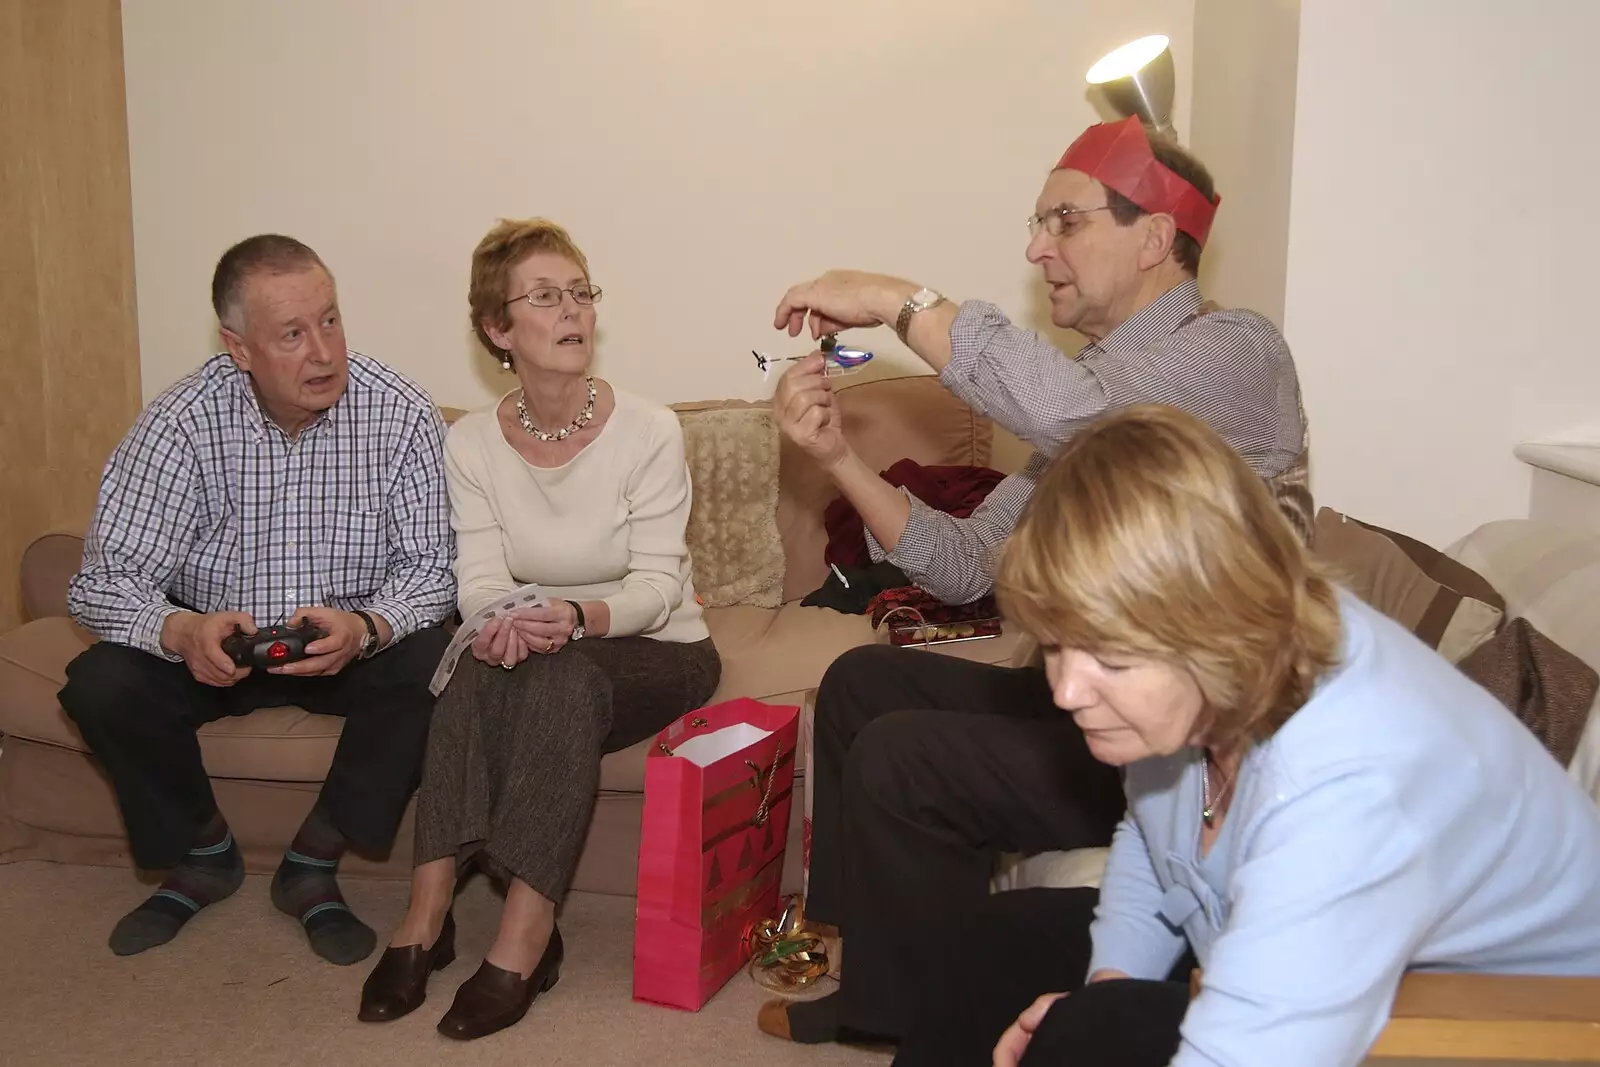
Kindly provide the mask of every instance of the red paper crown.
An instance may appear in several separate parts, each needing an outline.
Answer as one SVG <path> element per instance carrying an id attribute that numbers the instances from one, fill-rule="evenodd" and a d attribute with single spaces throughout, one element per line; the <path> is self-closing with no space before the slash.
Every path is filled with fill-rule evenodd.
<path id="1" fill-rule="evenodd" d="M 1193 185 L 1159 162 L 1154 155 L 1144 128 L 1136 115 L 1118 122 L 1095 124 L 1079 136 L 1061 157 L 1056 169 L 1073 169 L 1086 174 L 1119 193 L 1147 212 L 1171 214 L 1179 231 L 1189 234 L 1203 248 L 1221 198 L 1208 199 Z"/>

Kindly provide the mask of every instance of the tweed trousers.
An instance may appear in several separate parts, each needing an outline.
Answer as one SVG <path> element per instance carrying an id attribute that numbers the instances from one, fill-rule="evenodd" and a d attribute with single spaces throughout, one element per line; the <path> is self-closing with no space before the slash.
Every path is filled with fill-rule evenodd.
<path id="1" fill-rule="evenodd" d="M 563 898 L 584 842 L 598 786 L 601 755 L 635 745 L 710 699 L 720 679 L 720 659 L 711 640 L 677 644 L 643 637 L 595 638 L 568 644 L 552 655 L 532 655 L 509 671 L 466 655 L 435 706 L 417 805 L 414 863 L 485 852 L 490 862 L 558 904 Z"/>

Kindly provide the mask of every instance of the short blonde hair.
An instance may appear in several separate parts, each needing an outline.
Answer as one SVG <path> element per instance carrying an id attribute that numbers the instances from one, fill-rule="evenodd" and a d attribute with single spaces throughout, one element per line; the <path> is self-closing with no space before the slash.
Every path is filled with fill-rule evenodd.
<path id="1" fill-rule="evenodd" d="M 569 259 L 579 267 L 587 282 L 590 278 L 589 266 L 585 256 L 564 228 L 548 219 L 533 218 L 522 220 L 501 219 L 479 242 L 472 255 L 468 297 L 472 324 L 477 338 L 488 353 L 498 359 L 502 357 L 502 350 L 495 345 L 485 329 L 486 321 L 501 330 L 510 328 L 510 315 L 506 303 L 511 297 L 506 293 L 509 277 L 516 266 L 531 255 L 545 253 L 557 254 Z"/>
<path id="2" fill-rule="evenodd" d="M 1104 417 L 1075 436 L 1046 470 L 1002 556 L 996 588 L 1005 614 L 1043 642 L 1103 655 L 1152 657 L 1190 672 L 1205 698 L 1206 716 L 1200 725 L 1210 745 L 1269 738 L 1308 699 L 1319 678 L 1337 662 L 1342 636 L 1337 600 L 1329 574 L 1311 556 L 1258 475 L 1205 423 L 1173 407 L 1141 404 Z"/>

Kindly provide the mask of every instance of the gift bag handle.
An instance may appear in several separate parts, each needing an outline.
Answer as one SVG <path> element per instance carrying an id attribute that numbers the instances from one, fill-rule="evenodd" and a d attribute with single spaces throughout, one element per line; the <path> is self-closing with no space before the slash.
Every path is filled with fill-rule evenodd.
<path id="1" fill-rule="evenodd" d="M 782 756 L 782 747 L 781 742 L 776 745 L 772 765 L 765 774 L 766 783 L 763 788 L 762 781 L 763 773 L 759 765 L 753 760 L 745 760 L 746 765 L 752 769 L 753 774 L 752 778 L 755 789 L 763 795 L 753 818 L 753 826 L 762 827 L 770 816 L 771 793 L 776 780 L 776 771 Z M 689 727 L 694 728 L 702 728 L 709 724 L 707 719 L 698 716 L 690 720 Z M 672 755 L 673 751 L 664 741 L 657 746 L 664 754 Z"/>
<path id="2" fill-rule="evenodd" d="M 690 720 L 689 725 L 691 729 L 703 728 L 709 724 L 708 719 L 698 716 Z M 669 755 L 673 754 L 673 750 L 664 742 L 661 742 L 657 745 L 662 753 Z"/>
<path id="3" fill-rule="evenodd" d="M 766 772 L 766 784 L 764 789 L 761 784 L 762 770 L 754 760 L 745 760 L 746 765 L 752 769 L 755 788 L 762 793 L 762 797 L 752 821 L 752 825 L 759 827 L 763 826 L 769 818 L 770 812 L 771 793 L 776 779 L 776 771 L 782 756 L 782 747 L 780 742 L 776 748 L 771 768 Z"/>

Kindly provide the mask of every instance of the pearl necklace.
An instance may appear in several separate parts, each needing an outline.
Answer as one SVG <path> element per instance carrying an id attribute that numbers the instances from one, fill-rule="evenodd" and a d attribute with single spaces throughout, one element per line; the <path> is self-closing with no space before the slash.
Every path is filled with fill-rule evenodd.
<path id="1" fill-rule="evenodd" d="M 520 395 L 516 405 L 519 422 L 524 431 L 538 440 L 546 442 L 561 441 L 580 430 L 591 421 L 594 414 L 597 394 L 594 377 L 586 375 L 587 391 L 587 400 L 585 406 L 569 425 L 555 432 L 547 432 L 534 425 L 525 403 L 525 391 Z"/>

